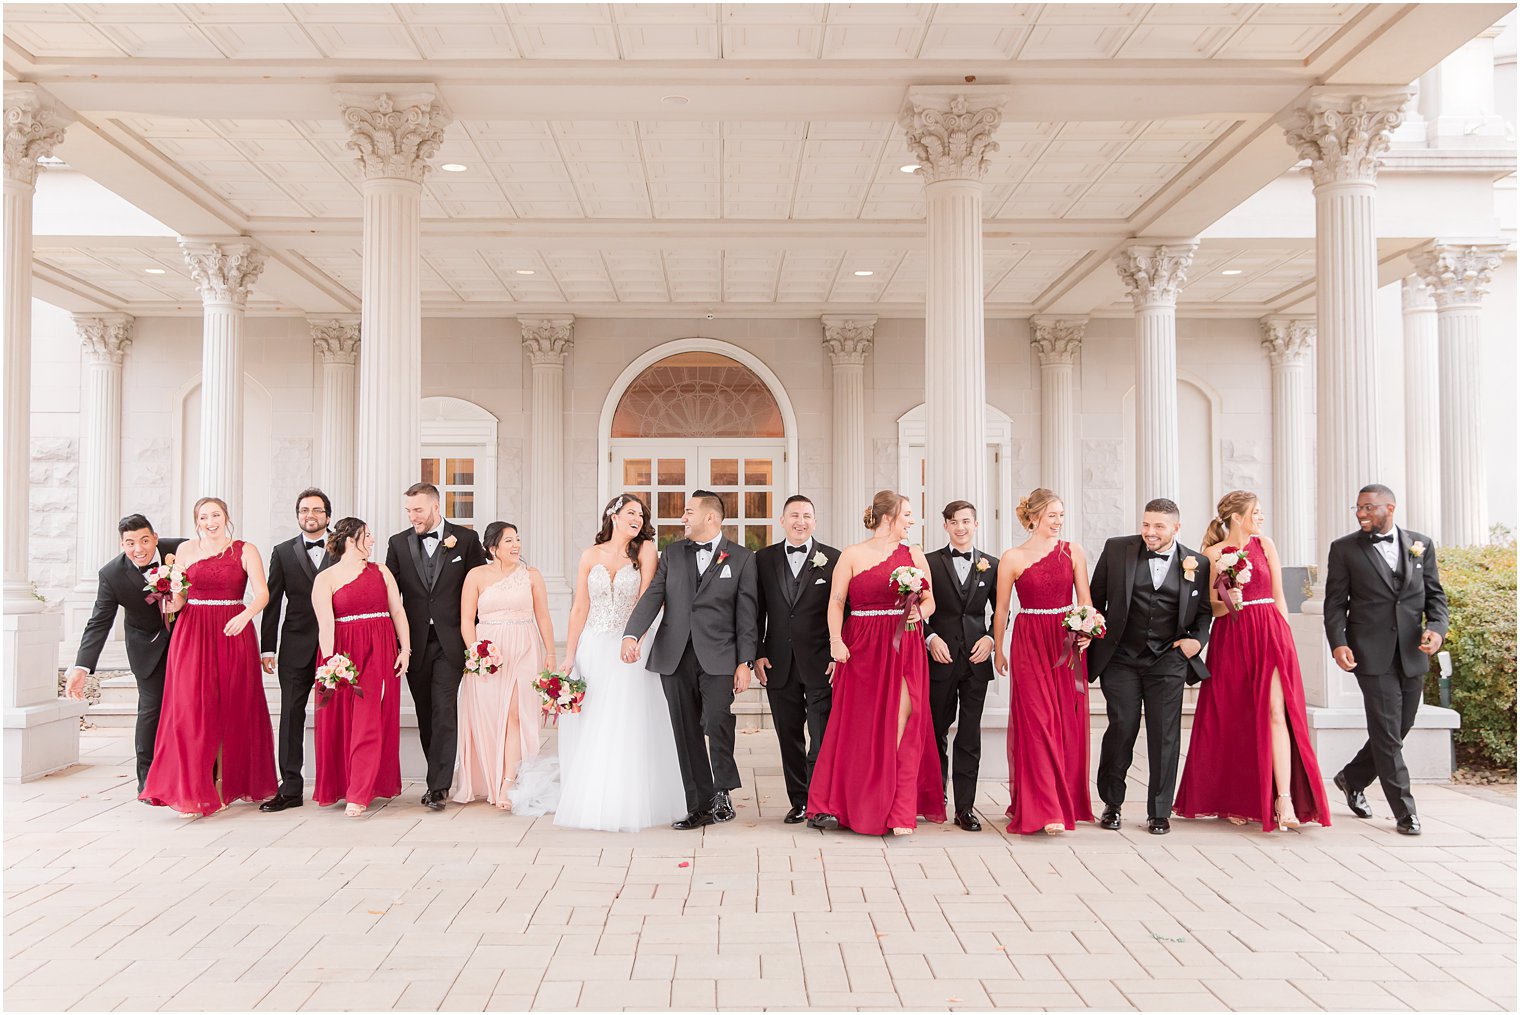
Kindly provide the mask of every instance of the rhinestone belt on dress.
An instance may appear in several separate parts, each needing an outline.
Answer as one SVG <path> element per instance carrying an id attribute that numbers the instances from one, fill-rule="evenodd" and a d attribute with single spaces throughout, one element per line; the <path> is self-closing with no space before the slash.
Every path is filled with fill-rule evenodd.
<path id="1" fill-rule="evenodd" d="M 1260 599 L 1245 601 L 1240 606 L 1269 605 L 1275 605 L 1275 599 L 1271 598 L 1264 598 Z"/>
<path id="2" fill-rule="evenodd" d="M 391 616 L 389 612 L 372 612 L 362 614 L 339 617 L 334 618 L 336 622 L 347 622 L 372 619 L 387 618 Z"/>
<path id="3" fill-rule="evenodd" d="M 1019 608 L 1018 613 L 1022 615 L 1054 615 L 1065 614 L 1076 607 L 1070 605 L 1056 608 L 1042 609 L 1033 609 Z"/>
<path id="4" fill-rule="evenodd" d="M 243 605 L 243 600 L 239 599 L 211 600 L 209 599 L 188 599 L 186 604 L 201 606 L 220 606 Z"/>
<path id="5" fill-rule="evenodd" d="M 892 616 L 901 616 L 903 610 L 899 609 L 882 609 L 880 610 L 854 610 L 850 611 L 850 616 L 863 617 Z"/>

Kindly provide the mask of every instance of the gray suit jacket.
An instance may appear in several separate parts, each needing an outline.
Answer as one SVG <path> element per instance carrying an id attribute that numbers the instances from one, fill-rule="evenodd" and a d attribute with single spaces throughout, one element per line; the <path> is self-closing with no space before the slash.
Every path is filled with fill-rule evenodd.
<path id="1" fill-rule="evenodd" d="M 698 582 L 691 540 L 682 539 L 671 543 L 661 555 L 656 572 L 625 625 L 624 636 L 642 637 L 663 606 L 665 614 L 649 655 L 648 668 L 662 674 L 674 674 L 690 641 L 704 673 L 732 675 L 740 663 L 754 662 L 758 646 L 757 571 L 753 552 L 721 537 L 714 558 Z"/>

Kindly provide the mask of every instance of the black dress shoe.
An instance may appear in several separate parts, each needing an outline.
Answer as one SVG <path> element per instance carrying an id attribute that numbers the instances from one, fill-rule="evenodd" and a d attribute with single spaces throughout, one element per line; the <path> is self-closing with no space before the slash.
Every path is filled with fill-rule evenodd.
<path id="1" fill-rule="evenodd" d="M 690 830 L 710 825 L 715 823 L 715 816 L 710 812 L 691 812 L 687 816 L 672 823 L 671 828 L 678 830 Z"/>
<path id="2" fill-rule="evenodd" d="M 1149 818 L 1147 822 L 1147 828 L 1151 835 L 1162 835 L 1166 834 L 1171 830 L 1168 818 Z"/>
<path id="3" fill-rule="evenodd" d="M 978 832 L 982 830 L 982 825 L 975 813 L 969 810 L 955 813 L 954 824 L 958 827 L 969 832 Z"/>
<path id="4" fill-rule="evenodd" d="M 831 831 L 839 829 L 840 825 L 839 819 L 835 815 L 819 813 L 813 816 L 807 822 L 809 827 L 821 831 Z"/>
<path id="5" fill-rule="evenodd" d="M 1103 811 L 1099 823 L 1102 828 L 1110 830 L 1119 830 L 1121 826 L 1120 812 L 1120 808 L 1113 806 L 1107 806 Z"/>
<path id="6" fill-rule="evenodd" d="M 445 810 L 445 799 L 446 793 L 442 790 L 433 790 L 428 792 L 423 796 L 422 801 L 423 806 L 432 811 L 439 812 Z"/>
<path id="7" fill-rule="evenodd" d="M 1372 817 L 1372 812 L 1366 798 L 1364 791 L 1359 789 L 1354 790 L 1350 788 L 1345 778 L 1344 771 L 1340 771 L 1333 778 L 1333 784 L 1345 794 L 1345 799 L 1348 807 L 1356 817 L 1367 819 Z"/>
<path id="8" fill-rule="evenodd" d="M 802 823 L 806 818 L 806 805 L 799 805 L 791 808 L 784 817 L 784 823 L 789 824 L 793 824 Z"/>
<path id="9" fill-rule="evenodd" d="M 725 822 L 733 820 L 736 815 L 728 790 L 717 790 L 714 795 L 711 804 L 711 817 L 718 822 Z"/>
<path id="10" fill-rule="evenodd" d="M 1405 835 L 1416 836 L 1420 835 L 1422 832 L 1420 821 L 1416 815 L 1411 814 L 1397 821 L 1396 826 L 1398 833 Z"/>
<path id="11" fill-rule="evenodd" d="M 260 812 L 273 813 L 282 811 L 289 808 L 302 806 L 304 801 L 300 795 L 286 795 L 280 794 L 262 803 L 259 808 Z"/>

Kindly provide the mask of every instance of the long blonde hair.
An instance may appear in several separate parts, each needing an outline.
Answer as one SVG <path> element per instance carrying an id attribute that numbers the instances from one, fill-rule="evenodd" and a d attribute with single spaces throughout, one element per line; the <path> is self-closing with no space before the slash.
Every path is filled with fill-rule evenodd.
<path id="1" fill-rule="evenodd" d="M 884 519 L 897 517 L 901 512 L 902 506 L 909 498 L 892 490 L 881 490 L 874 495 L 872 504 L 863 514 L 864 527 L 874 532 Z"/>
<path id="2" fill-rule="evenodd" d="M 1202 547 L 1206 549 L 1223 541 L 1227 536 L 1230 518 L 1237 515 L 1245 516 L 1259 501 L 1258 496 L 1250 491 L 1234 490 L 1224 495 L 1219 501 L 1216 507 L 1216 516 L 1210 521 L 1203 538 Z"/>
<path id="3" fill-rule="evenodd" d="M 1027 530 L 1032 531 L 1040 518 L 1051 504 L 1061 500 L 1051 489 L 1040 487 L 1032 491 L 1018 502 L 1015 512 L 1020 524 Z"/>
<path id="4" fill-rule="evenodd" d="M 226 523 L 226 530 L 229 536 L 234 533 L 234 527 L 226 501 L 218 497 L 207 496 L 197 500 L 193 506 L 191 520 L 194 527 L 199 537 L 198 515 L 202 507 L 208 504 L 216 504 L 223 512 Z"/>

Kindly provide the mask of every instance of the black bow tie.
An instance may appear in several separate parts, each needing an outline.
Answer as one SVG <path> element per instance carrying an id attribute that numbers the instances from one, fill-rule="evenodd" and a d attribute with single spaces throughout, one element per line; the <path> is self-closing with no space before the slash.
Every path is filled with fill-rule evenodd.
<path id="1" fill-rule="evenodd" d="M 949 554 L 954 558 L 958 558 L 970 561 L 974 556 L 973 552 L 963 552 L 951 549 Z"/>
<path id="2" fill-rule="evenodd" d="M 433 539 L 435 540 L 440 538 L 438 532 L 430 532 L 419 535 L 419 541 L 425 541 L 429 539 Z"/>
<path id="3" fill-rule="evenodd" d="M 309 551 L 311 549 L 324 547 L 325 543 L 322 541 L 317 541 L 303 540 L 305 549 Z"/>
<path id="4" fill-rule="evenodd" d="M 1146 550 L 1144 554 L 1145 558 L 1149 560 L 1168 560 L 1170 557 L 1170 553 L 1164 553 L 1150 550 Z"/>
<path id="5" fill-rule="evenodd" d="M 1396 537 L 1391 533 L 1385 535 L 1369 534 L 1370 540 L 1375 543 L 1393 543 Z"/>
<path id="6" fill-rule="evenodd" d="M 801 544 L 803 545 L 794 546 L 788 545 L 786 551 L 788 554 L 795 553 L 805 553 L 807 549 L 807 544 Z"/>
<path id="7" fill-rule="evenodd" d="M 699 552 L 705 550 L 711 553 L 715 547 L 716 543 L 715 541 L 711 543 L 693 543 L 692 547 L 694 551 Z"/>
<path id="8" fill-rule="evenodd" d="M 146 574 L 150 571 L 159 566 L 158 562 L 154 561 L 144 565 L 137 566 L 137 568 L 141 574 Z"/>

